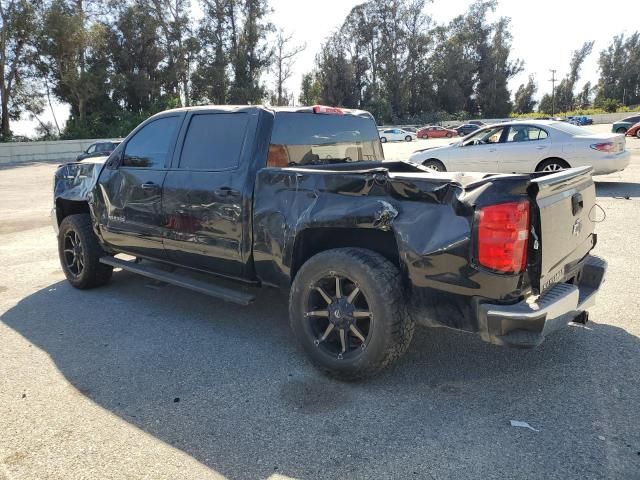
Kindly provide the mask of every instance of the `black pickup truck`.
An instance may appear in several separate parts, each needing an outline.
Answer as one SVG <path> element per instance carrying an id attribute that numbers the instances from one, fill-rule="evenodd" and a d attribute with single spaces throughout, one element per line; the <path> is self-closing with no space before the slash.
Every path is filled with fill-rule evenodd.
<path id="1" fill-rule="evenodd" d="M 253 287 L 272 286 L 289 291 L 290 323 L 293 333 L 315 365 L 336 377 L 351 379 L 370 375 L 398 358 L 408 348 L 416 323 L 434 327 L 447 327 L 479 334 L 486 341 L 507 346 L 534 347 L 548 332 L 571 321 L 584 322 L 606 271 L 606 262 L 589 254 L 596 244 L 593 219 L 595 191 L 589 167 L 522 175 L 438 172 L 405 161 L 385 161 L 375 123 L 370 113 L 321 106 L 293 108 L 210 106 L 166 111 L 150 118 L 134 130 L 109 157 L 62 165 L 55 174 L 53 221 L 57 232 L 61 265 L 69 282 L 80 290 L 106 284 L 116 267 L 241 304 L 251 303 Z M 214 277 L 226 277 L 221 286 Z"/>

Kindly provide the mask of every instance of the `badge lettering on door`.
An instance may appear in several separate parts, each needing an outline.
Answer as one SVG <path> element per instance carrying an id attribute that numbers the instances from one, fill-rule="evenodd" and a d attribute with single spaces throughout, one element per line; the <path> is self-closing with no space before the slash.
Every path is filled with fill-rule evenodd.
<path id="1" fill-rule="evenodd" d="M 572 229 L 572 233 L 574 236 L 578 236 L 581 232 L 582 228 L 582 224 L 581 219 L 577 219 L 573 225 Z"/>

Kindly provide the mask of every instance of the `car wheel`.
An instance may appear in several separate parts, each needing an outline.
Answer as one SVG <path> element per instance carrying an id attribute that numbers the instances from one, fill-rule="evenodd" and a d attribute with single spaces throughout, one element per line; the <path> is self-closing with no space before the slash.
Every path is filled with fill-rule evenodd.
<path id="1" fill-rule="evenodd" d="M 58 243 L 59 256 L 62 269 L 69 283 L 77 289 L 88 289 L 106 284 L 112 276 L 113 267 L 103 264 L 99 262 L 100 257 L 107 255 L 100 245 L 91 225 L 91 218 L 89 214 L 76 214 L 65 217 L 59 226 Z"/>
<path id="2" fill-rule="evenodd" d="M 405 137 L 405 141 L 410 142 L 412 141 L 412 137 L 408 135 Z"/>
<path id="3" fill-rule="evenodd" d="M 554 172 L 562 170 L 566 168 L 570 168 L 570 165 L 562 159 L 552 158 L 553 159 L 548 159 L 541 162 L 536 168 L 536 172 Z"/>
<path id="4" fill-rule="evenodd" d="M 386 137 L 381 137 L 380 139 L 381 143 L 386 143 L 387 141 Z"/>
<path id="5" fill-rule="evenodd" d="M 422 165 L 436 171 L 442 172 L 446 172 L 446 168 L 442 162 L 436 159 L 430 159 L 425 161 Z"/>
<path id="6" fill-rule="evenodd" d="M 339 248 L 319 253 L 307 261 L 299 270 L 292 285 L 290 296 L 290 322 L 293 333 L 315 366 L 328 375 L 345 380 L 355 380 L 373 375 L 400 357 L 408 349 L 416 325 L 406 310 L 406 302 L 401 275 L 397 267 L 378 253 L 360 248 Z"/>
<path id="7" fill-rule="evenodd" d="M 622 127 L 621 127 L 617 129 L 616 132 L 617 133 L 621 134 L 625 134 L 627 130 L 626 128 Z"/>
<path id="8" fill-rule="evenodd" d="M 446 136 L 447 138 L 451 138 L 452 136 L 453 135 L 449 132 L 447 132 Z"/>
<path id="9" fill-rule="evenodd" d="M 640 138 L 640 127 L 636 132 L 636 136 L 639 140 Z"/>

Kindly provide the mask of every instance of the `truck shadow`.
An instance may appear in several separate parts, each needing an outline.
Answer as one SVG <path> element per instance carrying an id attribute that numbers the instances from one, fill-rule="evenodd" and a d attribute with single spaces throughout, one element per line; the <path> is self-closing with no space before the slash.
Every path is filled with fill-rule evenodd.
<path id="1" fill-rule="evenodd" d="M 341 477 L 368 477 L 423 478 L 436 473 L 434 451 L 462 473 L 469 467 L 481 477 L 494 471 L 515 441 L 521 451 L 538 451 L 543 438 L 546 452 L 563 451 L 586 435 L 624 438 L 631 461 L 636 461 L 640 440 L 631 422 L 607 422 L 611 418 L 624 419 L 637 409 L 639 340 L 620 328 L 595 323 L 563 330 L 533 351 L 504 349 L 481 343 L 475 336 L 440 330 L 418 330 L 409 353 L 395 366 L 368 382 L 345 384 L 325 378 L 310 367 L 289 334 L 285 294 L 265 290 L 250 308 L 237 307 L 193 293 L 156 285 L 124 272 L 117 272 L 110 286 L 80 293 L 61 281 L 28 296 L 2 316 L 1 321 L 48 354 L 60 371 L 79 392 L 117 416 L 177 448 L 230 479 L 265 478 L 277 473 L 296 478 Z M 559 478 L 580 468 L 598 477 L 606 477 L 615 455 L 596 444 L 581 467 L 566 463 L 564 455 L 547 454 Z M 525 420 L 545 433 L 540 434 L 510 427 L 509 419 Z"/>
<path id="2" fill-rule="evenodd" d="M 608 181 L 595 181 L 596 189 L 596 193 L 598 197 L 607 197 L 624 199 L 629 198 L 640 198 L 640 184 L 630 182 Z"/>

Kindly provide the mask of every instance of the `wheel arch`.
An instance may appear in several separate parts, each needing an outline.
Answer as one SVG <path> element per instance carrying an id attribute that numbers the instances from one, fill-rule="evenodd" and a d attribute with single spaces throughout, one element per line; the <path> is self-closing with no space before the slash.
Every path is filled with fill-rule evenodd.
<path id="1" fill-rule="evenodd" d="M 554 156 L 550 156 L 538 162 L 535 168 L 535 171 L 539 171 L 538 170 L 543 163 L 548 161 L 550 160 L 554 160 L 564 164 L 566 167 L 564 168 L 571 168 L 571 166 L 568 161 L 560 157 Z"/>
<path id="2" fill-rule="evenodd" d="M 56 210 L 56 216 L 58 227 L 64 219 L 64 218 L 70 215 L 77 214 L 90 214 L 89 206 L 87 201 L 70 200 L 61 198 L 57 198 L 55 202 Z"/>
<path id="3" fill-rule="evenodd" d="M 315 255 L 324 251 L 338 248 L 353 247 L 368 249 L 383 256 L 403 272 L 401 264 L 398 245 L 393 231 L 389 230 L 354 228 L 328 227 L 312 227 L 301 231 L 297 236 L 293 248 L 291 266 L 290 281 L 292 282 L 297 272 L 306 261 Z"/>

